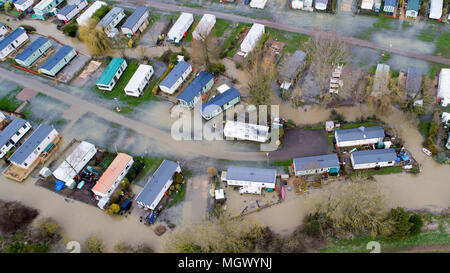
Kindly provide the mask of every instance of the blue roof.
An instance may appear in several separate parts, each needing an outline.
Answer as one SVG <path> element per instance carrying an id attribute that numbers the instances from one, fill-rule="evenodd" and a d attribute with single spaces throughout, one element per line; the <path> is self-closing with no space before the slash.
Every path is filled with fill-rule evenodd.
<path id="1" fill-rule="evenodd" d="M 201 72 L 189 85 L 189 86 L 184 89 L 182 93 L 178 96 L 178 99 L 185 100 L 183 101 L 189 102 L 193 100 L 198 94 L 202 89 L 205 86 L 215 77 L 213 75 L 207 72 Z"/>
<path id="2" fill-rule="evenodd" d="M 175 83 L 182 75 L 191 65 L 188 63 L 184 61 L 181 61 L 176 64 L 176 65 L 172 70 L 164 79 L 160 84 L 160 86 L 165 86 L 169 88 L 171 88 Z"/>
<path id="3" fill-rule="evenodd" d="M 172 178 L 176 171 L 179 165 L 175 162 L 167 160 L 164 160 L 152 176 L 148 181 L 138 196 L 137 195 L 136 201 L 141 202 L 147 205 L 151 205 L 155 200 L 159 194 L 163 189 L 168 180 Z"/>
<path id="4" fill-rule="evenodd" d="M 236 180 L 252 182 L 269 183 L 275 184 L 277 173 L 276 169 L 255 168 L 235 166 L 229 166 L 226 173 L 226 180 Z"/>
<path id="5" fill-rule="evenodd" d="M 29 0 L 18 0 L 13 3 L 20 5 L 23 4 L 27 1 Z"/>
<path id="6" fill-rule="evenodd" d="M 43 69 L 50 71 L 51 70 L 64 58 L 73 50 L 73 48 L 69 46 L 66 45 L 62 47 L 44 63 L 40 68 Z"/>
<path id="7" fill-rule="evenodd" d="M 336 135 L 338 139 L 338 141 L 349 141 L 366 139 L 379 138 L 384 138 L 385 134 L 383 128 L 379 126 L 366 127 L 362 126 L 358 128 L 348 129 L 344 129 L 336 130 Z"/>
<path id="8" fill-rule="evenodd" d="M 202 111 L 203 115 L 208 115 L 215 111 L 216 109 L 220 108 L 225 104 L 238 97 L 241 96 L 241 95 L 238 90 L 234 88 L 229 89 L 223 93 L 216 96 L 206 103 L 202 105 Z"/>
<path id="9" fill-rule="evenodd" d="M 35 150 L 51 132 L 54 129 L 51 125 L 41 124 L 33 133 L 16 151 L 9 159 L 12 163 L 13 162 L 17 164 L 21 164 L 28 158 L 30 154 L 34 152 Z"/>
<path id="10" fill-rule="evenodd" d="M 18 55 L 15 59 L 18 60 L 24 61 L 29 57 L 37 50 L 43 45 L 49 41 L 49 39 L 44 37 L 38 37 L 34 42 Z"/>
<path id="11" fill-rule="evenodd" d="M 380 149 L 378 150 L 366 150 L 354 152 L 352 154 L 353 160 L 355 164 L 362 164 L 375 163 L 384 162 L 395 161 L 397 157 L 396 153 L 394 149 Z"/>
<path id="12" fill-rule="evenodd" d="M 119 7 L 114 7 L 105 15 L 97 25 L 100 26 L 106 26 L 110 24 L 122 11 L 123 13 L 123 9 Z"/>
<path id="13" fill-rule="evenodd" d="M 295 171 L 310 170 L 314 169 L 329 168 L 336 168 L 340 167 L 340 165 L 337 154 L 326 154 L 328 155 L 323 155 L 306 157 L 298 158 L 294 158 L 293 162 Z"/>
<path id="14" fill-rule="evenodd" d="M 395 7 L 397 3 L 397 0 L 385 0 L 384 2 L 384 6 L 393 6 Z"/>
<path id="15" fill-rule="evenodd" d="M 147 8 L 143 6 L 138 6 L 133 13 L 126 21 L 122 26 L 122 28 L 125 28 L 132 29 L 142 17 L 148 10 Z"/>
<path id="16" fill-rule="evenodd" d="M 24 33 L 26 33 L 25 29 L 24 29 L 20 27 L 16 29 L 4 38 L 4 39 L 0 41 L 0 50 L 2 50 L 8 46 L 15 40 Z"/>
<path id="17" fill-rule="evenodd" d="M 15 134 L 18 132 L 21 127 L 25 125 L 27 121 L 23 119 L 19 118 L 14 118 L 9 124 L 0 134 L 0 147 L 1 147 L 7 144 L 14 135 Z"/>

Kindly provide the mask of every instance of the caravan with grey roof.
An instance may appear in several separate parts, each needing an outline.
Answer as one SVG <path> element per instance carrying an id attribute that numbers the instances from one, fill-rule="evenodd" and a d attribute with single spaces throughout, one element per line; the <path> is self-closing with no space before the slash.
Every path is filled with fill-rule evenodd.
<path id="1" fill-rule="evenodd" d="M 381 149 L 377 150 L 368 150 L 353 152 L 351 155 L 351 162 L 354 170 L 361 169 L 365 169 L 385 167 L 394 165 L 397 158 L 397 155 L 394 149 Z"/>
<path id="2" fill-rule="evenodd" d="M 348 129 L 335 130 L 335 138 L 337 147 L 351 147 L 356 146 L 376 144 L 384 140 L 385 133 L 382 127 L 378 126 L 366 127 L 362 126 L 358 128 Z"/>
<path id="3" fill-rule="evenodd" d="M 226 182 L 229 186 L 241 186 L 241 193 L 250 193 L 261 194 L 261 190 L 265 188 L 268 189 L 275 189 L 276 185 L 276 181 L 277 173 L 276 169 L 256 168 L 233 166 L 229 166 L 227 171 L 222 172 L 222 180 Z"/>
<path id="4" fill-rule="evenodd" d="M 308 157 L 294 158 L 293 163 L 294 171 L 296 176 L 297 176 L 326 173 L 328 172 L 332 174 L 338 174 L 340 167 L 340 163 L 337 154 L 329 154 L 325 155 L 313 156 Z"/>
<path id="5" fill-rule="evenodd" d="M 0 153 L 0 158 L 3 158 L 19 141 L 31 128 L 31 124 L 27 121 L 23 119 L 19 118 L 14 118 L 9 124 L 0 134 L 0 146 L 1 144 Z"/>

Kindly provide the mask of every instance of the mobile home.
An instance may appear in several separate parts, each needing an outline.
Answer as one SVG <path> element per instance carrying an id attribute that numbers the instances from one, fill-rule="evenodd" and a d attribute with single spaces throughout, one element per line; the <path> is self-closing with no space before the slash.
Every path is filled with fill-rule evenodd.
<path id="1" fill-rule="evenodd" d="M 112 91 L 115 85 L 123 74 L 127 67 L 127 63 L 125 59 L 119 58 L 113 58 L 107 67 L 98 80 L 96 84 L 99 89 L 108 91 Z"/>
<path id="2" fill-rule="evenodd" d="M 90 5 L 76 20 L 78 24 L 79 25 L 83 25 L 87 23 L 88 21 L 97 10 L 103 6 L 107 5 L 106 4 L 105 2 L 101 1 L 96 1 Z"/>
<path id="3" fill-rule="evenodd" d="M 201 99 L 202 95 L 209 91 L 213 85 L 215 81 L 215 79 L 213 75 L 207 72 L 202 71 L 198 75 L 182 92 L 177 98 L 181 105 L 187 107 L 193 107 Z"/>
<path id="4" fill-rule="evenodd" d="M 277 173 L 276 169 L 258 168 L 254 168 L 235 166 L 229 166 L 226 172 L 222 174 L 222 180 L 226 182 L 228 186 L 240 186 L 242 191 L 240 192 L 244 192 L 260 194 L 262 189 L 276 189 L 276 181 Z"/>
<path id="5" fill-rule="evenodd" d="M 3 158 L 23 137 L 31 128 L 31 124 L 27 121 L 23 119 L 19 118 L 14 118 L 8 125 L 8 126 L 3 129 L 0 133 L 0 146 L 1 144 L 0 153 L 0 158 Z"/>
<path id="6" fill-rule="evenodd" d="M 240 49 L 237 54 L 241 56 L 246 57 L 254 48 L 261 37 L 264 33 L 265 29 L 264 25 L 255 23 L 251 28 L 242 42 L 240 46 Z"/>
<path id="7" fill-rule="evenodd" d="M 230 88 L 224 92 L 214 97 L 206 103 L 202 105 L 202 116 L 207 120 L 209 120 L 231 107 L 240 102 L 241 95 L 238 90 L 234 88 Z"/>
<path id="8" fill-rule="evenodd" d="M 193 15 L 190 13 L 182 13 L 169 31 L 167 35 L 169 41 L 177 45 L 179 45 L 179 44 L 183 38 L 187 35 L 187 32 L 191 25 L 193 24 L 194 20 Z"/>
<path id="9" fill-rule="evenodd" d="M 29 38 L 24 28 L 19 27 L 9 34 L 2 40 L 0 42 L 0 59 L 4 59 L 10 55 L 13 51 L 15 51 L 29 39 Z"/>
<path id="10" fill-rule="evenodd" d="M 67 23 L 80 13 L 88 4 L 87 0 L 74 0 L 69 4 L 62 8 L 56 15 L 58 19 L 63 21 Z"/>
<path id="11" fill-rule="evenodd" d="M 19 54 L 16 56 L 15 61 L 20 65 L 27 67 L 31 66 L 32 64 L 49 50 L 52 46 L 52 45 L 49 39 L 44 37 L 38 37 L 35 41 Z"/>
<path id="12" fill-rule="evenodd" d="M 378 168 L 382 167 L 393 166 L 397 157 L 396 153 L 394 149 L 381 149 L 377 150 L 366 150 L 354 152 L 351 155 L 351 162 L 354 170 L 361 169 Z"/>
<path id="13" fill-rule="evenodd" d="M 33 7 L 34 14 L 31 16 L 34 18 L 45 20 L 49 16 L 56 15 L 53 13 L 57 11 L 56 7 L 57 8 L 64 0 L 43 0 Z"/>
<path id="14" fill-rule="evenodd" d="M 62 47 L 54 54 L 39 68 L 39 72 L 53 77 L 65 67 L 71 60 L 77 56 L 77 52 L 71 47 L 66 45 Z"/>
<path id="15" fill-rule="evenodd" d="M 147 8 L 143 6 L 139 6 L 141 7 L 137 7 L 133 13 L 125 22 L 121 27 L 121 30 L 123 34 L 130 36 L 134 36 L 135 34 L 138 30 L 149 18 L 149 12 Z"/>
<path id="16" fill-rule="evenodd" d="M 200 40 L 202 40 L 207 37 L 213 28 L 216 22 L 216 17 L 213 15 L 209 14 L 205 14 L 200 21 L 196 27 L 192 34 L 193 39 Z"/>
<path id="17" fill-rule="evenodd" d="M 192 71 L 193 70 L 192 66 L 188 63 L 184 61 L 179 61 L 167 76 L 163 79 L 159 85 L 160 89 L 164 92 L 169 94 L 173 94 L 178 88 L 186 79 Z"/>
<path id="18" fill-rule="evenodd" d="M 149 65 L 140 64 L 138 68 L 124 89 L 126 95 L 137 97 L 141 96 L 154 72 L 153 67 Z"/>
<path id="19" fill-rule="evenodd" d="M 365 145 L 376 144 L 384 140 L 385 133 L 382 127 L 378 126 L 366 127 L 362 126 L 358 128 L 335 130 L 335 138 L 337 147 L 348 147 Z"/>
<path id="20" fill-rule="evenodd" d="M 336 154 L 329 154 L 325 155 L 311 156 L 308 157 L 294 158 L 293 163 L 293 168 L 296 176 L 297 176 L 326 173 L 335 174 L 339 173 L 340 165 L 339 160 Z"/>

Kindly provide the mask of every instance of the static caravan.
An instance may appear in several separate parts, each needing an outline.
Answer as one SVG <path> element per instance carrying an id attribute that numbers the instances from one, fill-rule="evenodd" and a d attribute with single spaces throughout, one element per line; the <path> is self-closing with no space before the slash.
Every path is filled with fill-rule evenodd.
<path id="1" fill-rule="evenodd" d="M 193 15 L 190 13 L 182 13 L 167 34 L 168 40 L 176 45 L 180 45 L 179 44 L 183 38 L 187 35 L 187 32 L 191 25 L 193 24 L 194 20 Z"/>
<path id="2" fill-rule="evenodd" d="M 325 155 L 313 156 L 308 157 L 294 158 L 293 163 L 293 168 L 296 176 L 308 175 L 325 173 L 336 174 L 339 172 L 340 167 L 340 163 L 337 154 L 329 154 Z"/>
<path id="3" fill-rule="evenodd" d="M 368 10 L 372 10 L 374 6 L 374 0 L 362 0 L 361 7 L 361 9 Z"/>
<path id="4" fill-rule="evenodd" d="M 51 125 L 41 124 L 26 140 L 14 153 L 9 159 L 11 163 L 20 168 L 27 169 L 32 165 L 45 150 L 48 146 L 52 145 L 54 140 L 58 137 L 59 133 Z"/>
<path id="5" fill-rule="evenodd" d="M 141 7 L 137 7 L 133 13 L 125 22 L 121 27 L 121 30 L 123 34 L 130 36 L 130 37 L 135 35 L 135 34 L 138 30 L 149 18 L 149 12 L 147 8 L 143 6 L 139 6 Z"/>
<path id="6" fill-rule="evenodd" d="M 105 32 L 109 37 L 113 37 L 115 35 L 116 27 L 122 19 L 126 16 L 123 9 L 119 7 L 114 7 L 103 17 L 97 25 L 99 27 L 103 28 Z"/>
<path id="7" fill-rule="evenodd" d="M 383 11 L 388 14 L 390 14 L 392 15 L 395 11 L 398 5 L 397 0 L 385 0 L 384 3 Z"/>
<path id="8" fill-rule="evenodd" d="M 141 64 L 133 75 L 132 77 L 124 89 L 126 95 L 137 97 L 139 97 L 144 92 L 145 88 L 147 85 L 154 72 L 153 66 Z"/>
<path id="9" fill-rule="evenodd" d="M 24 28 L 19 27 L 9 34 L 2 40 L 0 42 L 0 59 L 4 59 L 10 55 L 8 54 L 10 54 L 26 42 L 29 38 Z"/>
<path id="10" fill-rule="evenodd" d="M 376 144 L 383 141 L 384 137 L 385 137 L 385 133 L 382 127 L 378 126 L 366 127 L 362 126 L 358 128 L 335 130 L 335 138 L 337 147 L 351 147 L 356 146 Z"/>
<path id="11" fill-rule="evenodd" d="M 82 25 L 87 24 L 88 21 L 97 10 L 103 6 L 107 5 L 105 2 L 101 1 L 96 1 L 90 5 L 76 20 L 78 24 L 78 25 Z"/>
<path id="12" fill-rule="evenodd" d="M 39 68 L 39 72 L 53 77 L 65 67 L 71 60 L 77 56 L 77 52 L 71 47 L 66 45 L 62 47 L 54 54 Z"/>
<path id="13" fill-rule="evenodd" d="M 230 138 L 235 138 L 241 140 L 245 140 L 258 142 L 265 143 L 269 138 L 269 127 L 267 126 L 247 123 L 228 120 L 224 127 L 224 133 L 225 137 Z"/>
<path id="14" fill-rule="evenodd" d="M 429 17 L 430 19 L 434 19 L 438 20 L 442 17 L 443 9 L 443 0 L 431 0 L 430 10 Z"/>
<path id="15" fill-rule="evenodd" d="M 125 59 L 119 58 L 113 58 L 107 67 L 98 80 L 96 84 L 99 89 L 108 91 L 112 91 L 115 85 L 119 80 L 123 73 L 126 69 L 127 67 L 127 63 Z"/>
<path id="16" fill-rule="evenodd" d="M 253 168 L 236 166 L 229 166 L 224 175 L 224 171 L 222 174 L 222 180 L 226 182 L 228 186 L 237 186 L 241 187 L 241 193 L 250 193 L 261 194 L 262 189 L 276 189 L 276 181 L 277 173 L 276 169 L 257 168 Z"/>
<path id="17" fill-rule="evenodd" d="M 160 89 L 164 92 L 169 94 L 173 94 L 178 88 L 182 83 L 189 75 L 192 71 L 193 70 L 192 66 L 188 63 L 184 61 L 179 61 L 167 76 L 163 79 L 159 85 Z"/>
<path id="18" fill-rule="evenodd" d="M 251 0 L 250 4 L 248 5 L 253 8 L 264 9 L 267 2 L 267 0 Z"/>
<path id="19" fill-rule="evenodd" d="M 3 158 L 19 141 L 31 128 L 31 124 L 27 121 L 23 119 L 19 118 L 15 118 L 9 123 L 7 127 L 3 129 L 0 133 L 0 146 L 1 144 L 0 153 L 0 158 Z"/>
<path id="20" fill-rule="evenodd" d="M 418 15 L 421 2 L 420 0 L 408 0 L 405 16 L 409 18 L 417 18 Z"/>
<path id="21" fill-rule="evenodd" d="M 328 0 L 315 0 L 315 9 L 318 10 L 322 11 L 326 10 L 328 2 Z"/>
<path id="22" fill-rule="evenodd" d="M 17 10 L 22 13 L 23 12 L 30 8 L 33 5 L 34 1 L 35 0 L 18 0 L 14 2 L 14 5 Z"/>
<path id="23" fill-rule="evenodd" d="M 202 115 L 206 120 L 210 120 L 222 112 L 240 102 L 241 95 L 237 89 L 233 88 L 229 88 L 229 89 L 222 93 L 214 97 L 206 103 L 202 105 Z"/>
<path id="24" fill-rule="evenodd" d="M 31 66 L 32 64 L 49 50 L 52 46 L 52 45 L 49 39 L 44 37 L 38 37 L 34 42 L 19 54 L 16 56 L 15 60 L 19 65 L 27 67 Z"/>
<path id="25" fill-rule="evenodd" d="M 382 167 L 393 166 L 397 157 L 396 153 L 394 149 L 381 149 L 377 150 L 368 150 L 353 152 L 351 155 L 351 162 L 354 170 L 361 169 L 378 168 Z"/>
<path id="26" fill-rule="evenodd" d="M 439 76 L 438 88 L 437 97 L 440 102 L 441 106 L 447 107 L 450 103 L 450 68 L 442 68 L 440 73 Z"/>
<path id="27" fill-rule="evenodd" d="M 36 19 L 46 20 L 47 17 L 56 14 L 53 14 L 54 10 L 65 0 L 43 0 L 33 7 L 34 15 L 33 13 L 32 18 L 38 18 Z"/>
<path id="28" fill-rule="evenodd" d="M 66 24 L 81 12 L 88 4 L 87 0 L 74 0 L 69 4 L 62 8 L 56 15 L 58 19 L 64 21 Z"/>
<path id="29" fill-rule="evenodd" d="M 202 71 L 197 76 L 182 92 L 177 98 L 181 105 L 187 107 L 193 107 L 201 99 L 202 95 L 209 91 L 212 87 L 215 81 L 215 79 L 213 75 L 207 72 Z"/>
<path id="30" fill-rule="evenodd" d="M 291 9 L 303 9 L 304 5 L 304 1 L 302 0 L 292 0 L 290 6 Z"/>
<path id="31" fill-rule="evenodd" d="M 97 152 L 95 145 L 85 141 L 82 141 L 62 163 L 58 167 L 53 173 L 53 176 L 58 180 L 64 182 L 66 186 L 73 185 L 75 182 L 74 178 L 87 164 L 94 156 Z"/>
<path id="32" fill-rule="evenodd" d="M 213 15 L 209 14 L 205 14 L 200 21 L 196 27 L 192 34 L 193 38 L 194 39 L 198 40 L 202 40 L 209 35 L 209 34 L 213 28 L 216 22 L 216 17 Z"/>
<path id="33" fill-rule="evenodd" d="M 265 29 L 264 25 L 255 23 L 251 28 L 242 42 L 240 46 L 240 50 L 237 54 L 241 56 L 246 57 L 254 48 L 261 37 L 264 33 Z"/>
<path id="34" fill-rule="evenodd" d="M 92 191 L 95 195 L 96 200 L 99 200 L 98 205 L 102 210 L 108 202 L 110 197 L 116 189 L 128 172 L 130 168 L 134 162 L 133 157 L 127 154 L 123 153 L 118 153 L 115 158 L 100 178 L 92 189 Z"/>
<path id="35" fill-rule="evenodd" d="M 7 26 L 2 23 L 0 23 L 0 40 L 8 31 Z"/>
<path id="36" fill-rule="evenodd" d="M 156 209 L 159 203 L 172 184 L 175 173 L 181 173 L 181 169 L 180 165 L 176 162 L 164 160 L 148 181 L 142 190 L 137 197 L 136 201 L 139 207 L 148 210 L 152 210 Z"/>

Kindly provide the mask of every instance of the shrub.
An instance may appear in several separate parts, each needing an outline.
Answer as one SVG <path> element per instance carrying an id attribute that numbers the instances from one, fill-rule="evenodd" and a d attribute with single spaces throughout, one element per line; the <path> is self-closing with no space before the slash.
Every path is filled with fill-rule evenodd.
<path id="1" fill-rule="evenodd" d="M 45 237 L 53 238 L 58 235 L 59 235 L 60 229 L 59 224 L 54 221 L 50 219 L 46 218 L 48 219 L 43 219 L 39 221 L 39 229 L 42 235 L 47 236 Z"/>
<path id="2" fill-rule="evenodd" d="M 27 33 L 31 33 L 36 32 L 36 30 L 33 26 L 27 25 L 21 25 L 19 26 L 25 29 Z"/>
<path id="3" fill-rule="evenodd" d="M 10 233 L 15 232 L 26 227 L 38 216 L 38 210 L 23 205 L 19 202 L 15 201 L 11 202 L 6 202 L 0 201 L 0 232 L 5 233 Z"/>
<path id="4" fill-rule="evenodd" d="M 410 230 L 414 224 L 409 221 L 410 217 L 406 211 L 402 208 L 398 207 L 398 208 L 393 209 L 392 208 L 389 216 L 390 218 L 393 222 L 393 229 L 391 233 L 385 238 L 389 241 L 400 241 L 406 239 L 410 234 Z"/>
<path id="5" fill-rule="evenodd" d="M 68 24 L 62 28 L 62 32 L 67 35 L 71 37 L 76 37 L 76 34 L 78 30 L 78 25 L 76 24 Z"/>
<path id="6" fill-rule="evenodd" d="M 170 191 L 174 191 L 175 190 L 175 186 L 173 185 L 170 186 Z"/>
<path id="7" fill-rule="evenodd" d="M 441 164 L 444 164 L 447 160 L 447 156 L 445 152 L 439 152 L 437 159 L 437 162 Z"/>
<path id="8" fill-rule="evenodd" d="M 415 236 L 421 233 L 421 231 L 423 224 L 423 220 L 420 214 L 414 214 L 410 217 L 409 222 L 413 224 L 411 228 L 410 229 L 410 236 Z"/>
<path id="9" fill-rule="evenodd" d="M 436 135 L 439 127 L 438 124 L 437 124 L 433 122 L 429 129 L 429 136 L 433 136 Z"/>
<path id="10" fill-rule="evenodd" d="M 207 68 L 208 72 L 218 75 L 219 74 L 223 74 L 226 70 L 226 68 L 224 64 L 220 63 L 210 63 Z"/>
<path id="11" fill-rule="evenodd" d="M 90 236 L 86 242 L 86 246 L 89 253 L 102 253 L 104 250 L 103 241 L 96 236 Z"/>
<path id="12" fill-rule="evenodd" d="M 120 210 L 120 206 L 118 204 L 114 203 L 112 204 L 111 204 L 107 210 L 107 213 L 112 214 L 110 215 L 118 214 Z"/>
<path id="13" fill-rule="evenodd" d="M 177 183 L 178 184 L 183 182 L 183 178 L 182 174 L 181 174 L 177 172 L 174 176 L 175 176 L 174 180 L 176 184 Z"/>

